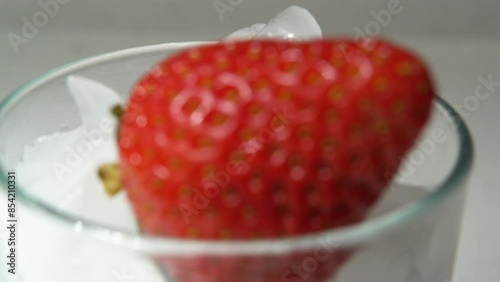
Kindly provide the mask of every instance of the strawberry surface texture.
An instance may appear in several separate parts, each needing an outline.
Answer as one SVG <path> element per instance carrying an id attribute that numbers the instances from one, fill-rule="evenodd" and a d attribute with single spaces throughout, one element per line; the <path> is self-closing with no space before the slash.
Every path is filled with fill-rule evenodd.
<path id="1" fill-rule="evenodd" d="M 298 236 L 350 225 L 362 221 L 387 187 L 405 155 L 415 142 L 429 115 L 432 101 L 435 94 L 429 72 L 422 61 L 410 51 L 382 39 L 356 40 L 340 38 L 301 42 L 271 41 L 252 41 L 230 42 L 199 46 L 176 54 L 159 63 L 140 79 L 133 89 L 119 126 L 118 141 L 123 184 L 143 232 L 152 235 L 199 240 L 252 240 Z M 314 272 L 304 272 L 304 262 L 312 253 L 302 253 L 278 256 L 250 256 L 179 258 L 156 258 L 177 282 L 305 281 L 322 282 L 332 277 L 348 256 L 348 250 L 331 251 L 325 260 L 315 262 Z"/>

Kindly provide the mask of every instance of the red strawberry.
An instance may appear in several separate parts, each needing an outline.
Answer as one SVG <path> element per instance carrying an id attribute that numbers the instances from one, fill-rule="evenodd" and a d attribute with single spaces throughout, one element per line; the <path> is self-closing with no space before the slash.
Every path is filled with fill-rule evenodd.
<path id="1" fill-rule="evenodd" d="M 427 119 L 434 94 L 429 76 L 423 63 L 410 52 L 381 40 L 358 42 L 346 39 L 300 43 L 269 41 L 257 41 L 217 44 L 195 48 L 178 54 L 161 62 L 137 83 L 123 116 L 119 132 L 120 166 L 124 176 L 123 183 L 144 233 L 181 238 L 214 239 L 242 239 L 293 236 L 348 225 L 361 221 L 381 194 L 400 164 L 401 158 L 413 144 Z M 282 275 L 295 261 L 299 263 L 308 254 L 298 254 L 289 258 L 278 257 L 262 258 L 243 257 L 221 260 L 208 257 L 196 259 L 164 259 L 178 282 L 284 281 Z M 346 255 L 338 251 L 318 265 L 318 269 L 307 281 L 324 281 L 333 274 Z M 250 268 L 245 261 L 253 259 L 255 263 Z"/>

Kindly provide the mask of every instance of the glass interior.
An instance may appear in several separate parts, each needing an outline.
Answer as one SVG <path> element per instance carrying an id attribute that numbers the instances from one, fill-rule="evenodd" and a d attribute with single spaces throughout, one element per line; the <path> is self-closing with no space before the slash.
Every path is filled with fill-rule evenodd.
<path id="1" fill-rule="evenodd" d="M 369 219 L 358 224 L 334 230 L 287 239 L 256 240 L 251 242 L 229 241 L 198 241 L 151 237 L 140 234 L 129 206 L 123 193 L 112 199 L 106 196 L 97 180 L 94 155 L 101 149 L 96 145 L 87 156 L 81 156 L 75 167 L 65 165 L 71 169 L 63 179 L 56 177 L 58 173 L 53 161 L 39 164 L 37 173 L 19 174 L 18 196 L 23 205 L 31 207 L 39 217 L 53 221 L 71 234 L 84 234 L 98 240 L 101 250 L 108 250 L 103 256 L 127 252 L 133 252 L 131 261 L 135 261 L 135 267 L 143 271 L 150 268 L 155 269 L 164 264 L 170 266 L 149 281 L 162 281 L 167 278 L 165 272 L 176 273 L 176 269 L 192 256 L 248 256 L 264 255 L 271 256 L 293 253 L 301 260 L 305 260 L 321 239 L 325 246 L 341 249 L 329 258 L 330 269 L 344 261 L 344 254 L 351 253 L 367 243 L 375 247 L 366 249 L 368 260 L 378 254 L 373 249 L 391 249 L 381 243 L 392 237 L 395 245 L 405 245 L 412 240 L 415 245 L 425 246 L 430 242 L 417 243 L 423 240 L 421 227 L 429 223 L 429 218 L 433 218 L 432 230 L 444 230 L 441 237 L 456 242 L 461 206 L 461 187 L 468 174 L 472 160 L 472 145 L 468 131 L 459 117 L 441 98 L 436 98 L 431 119 L 414 149 L 406 157 L 403 165 L 388 191 L 371 213 Z M 24 85 L 9 96 L 0 106 L 0 169 L 0 178 L 5 189 L 7 171 L 26 171 L 24 165 L 38 165 L 26 160 L 26 147 L 42 141 L 48 136 L 62 135 L 78 128 L 82 123 L 77 106 L 68 89 L 68 77 L 77 76 L 95 81 L 117 92 L 124 101 L 135 81 L 161 59 L 184 48 L 203 43 L 197 42 L 155 45 L 116 52 L 84 60 L 55 70 Z M 374 269 L 363 272 L 374 281 L 411 281 L 377 278 L 377 263 L 366 264 L 362 255 L 365 251 L 356 251 L 356 260 L 363 265 L 363 269 Z M 59 152 L 67 161 L 71 152 L 64 142 L 45 145 L 48 160 Z M 350 281 L 362 281 L 357 267 L 351 263 L 343 271 Z M 437 229 L 434 220 L 439 220 L 443 213 L 454 218 L 449 224 Z M 85 183 L 71 182 L 72 174 L 84 175 Z M 88 135 L 75 136 L 71 142 L 92 141 Z M 201 282 L 206 281 L 204 277 L 189 277 Z M 119 246 L 119 251 L 109 250 L 110 246 Z M 149 264 L 150 257 L 154 259 L 156 266 Z M 177 275 L 178 282 L 188 281 Z M 452 247 L 443 254 L 454 253 Z M 425 264 L 425 255 L 421 256 L 420 260 Z M 429 276 L 432 280 L 440 276 Z M 245 261 L 246 267 L 252 263 Z"/>

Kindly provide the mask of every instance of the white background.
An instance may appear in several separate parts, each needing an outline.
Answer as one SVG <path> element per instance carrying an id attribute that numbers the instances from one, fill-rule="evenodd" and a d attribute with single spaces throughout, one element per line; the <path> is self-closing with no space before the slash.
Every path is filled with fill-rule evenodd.
<path id="1" fill-rule="evenodd" d="M 236 29 L 258 22 L 265 22 L 279 11 L 292 4 L 297 4 L 307 8 L 316 16 L 326 35 L 353 34 L 355 26 L 363 29 L 373 18 L 369 11 L 385 9 L 389 0 L 312 0 L 308 1 L 276 0 L 232 0 L 241 3 L 220 17 L 214 8 L 212 0 L 85 0 L 70 0 L 68 4 L 59 5 L 59 11 L 25 44 L 19 45 L 17 54 L 7 36 L 10 32 L 22 35 L 23 16 L 31 21 L 34 14 L 42 10 L 37 1 L 0 0 L 0 100 L 22 83 L 56 66 L 99 53 L 130 47 L 171 41 L 188 40 L 218 39 Z M 452 104 L 459 105 L 472 95 L 479 82 L 478 77 L 492 75 L 494 81 L 500 81 L 500 1 L 496 0 L 412 0 L 401 0 L 403 11 L 393 17 L 386 27 L 381 28 L 381 33 L 411 46 L 424 56 L 433 68 L 441 95 Z M 480 102 L 478 108 L 464 113 L 474 136 L 476 149 L 476 161 L 470 184 L 457 263 L 455 282 L 500 282 L 500 189 L 497 182 L 500 164 L 500 113 L 500 86 L 488 100 Z"/>

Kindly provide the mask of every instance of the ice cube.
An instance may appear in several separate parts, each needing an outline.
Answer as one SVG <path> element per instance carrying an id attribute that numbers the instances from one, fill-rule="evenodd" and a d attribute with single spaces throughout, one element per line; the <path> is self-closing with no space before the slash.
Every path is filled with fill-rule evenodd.
<path id="1" fill-rule="evenodd" d="M 248 27 L 244 28 L 236 31 L 232 33 L 225 38 L 225 40 L 231 40 L 236 39 L 243 40 L 247 40 L 252 38 L 262 30 L 266 25 L 267 24 L 262 23 L 258 23 Z"/>
<path id="2" fill-rule="evenodd" d="M 31 146 L 26 146 L 24 151 L 23 158 L 23 163 L 51 160 L 55 162 L 68 163 L 66 159 L 68 154 L 76 153 L 80 145 L 84 150 L 88 143 L 93 147 L 100 147 L 112 140 L 117 123 L 110 111 L 113 105 L 124 103 L 116 91 L 101 83 L 83 77 L 75 76 L 69 76 L 67 79 L 67 85 L 74 100 L 77 106 L 82 122 L 81 126 L 71 130 L 63 132 L 57 132 L 51 135 L 38 137 Z"/>
<path id="3" fill-rule="evenodd" d="M 261 30 L 257 33 L 255 37 L 260 38 L 273 38 L 292 39 L 305 40 L 321 38 L 322 34 L 321 28 L 312 14 L 307 9 L 296 6 L 291 6 L 283 11 L 275 17 Z"/>
<path id="4" fill-rule="evenodd" d="M 67 80 L 67 85 L 78 109 L 82 123 L 79 127 L 66 131 L 39 137 L 24 149 L 22 161 L 17 165 L 16 170 L 22 176 L 21 183 L 32 195 L 55 208 L 88 220 L 123 230 L 138 231 L 131 207 L 124 193 L 110 199 L 104 191 L 97 176 L 97 169 L 101 163 L 118 161 L 115 137 L 116 120 L 110 115 L 110 107 L 123 102 L 117 92 L 105 85 L 84 77 L 70 76 Z M 30 246 L 36 246 L 41 241 L 48 242 L 47 248 L 57 257 L 67 258 L 68 265 L 63 265 L 61 276 L 74 277 L 75 273 L 80 277 L 86 277 L 79 281 L 96 281 L 109 275 L 109 264 L 102 268 L 94 266 L 93 250 L 102 250 L 103 245 L 99 245 L 96 241 L 79 241 L 77 236 L 60 235 L 62 230 L 48 227 L 51 222 L 40 221 L 38 215 L 28 210 L 22 210 L 26 231 L 22 234 L 37 234 L 28 236 L 23 240 Z M 116 267 L 135 266 L 140 265 L 140 269 L 149 268 L 147 281 L 160 281 L 160 275 L 149 261 L 125 256 L 113 256 Z M 31 269 L 39 269 L 40 262 L 25 255 L 28 259 L 25 264 Z M 60 268 L 61 264 L 45 263 L 44 269 Z M 79 271 L 88 268 L 95 270 L 91 273 Z M 105 128 L 101 127 L 102 121 L 110 122 Z M 32 275 L 31 281 L 40 276 Z M 39 232 L 41 227 L 47 228 L 43 232 Z"/>
<path id="5" fill-rule="evenodd" d="M 86 218 L 96 220 L 103 218 L 102 214 L 110 209 L 115 211 L 119 218 L 107 218 L 103 220 L 107 223 L 112 223 L 121 227 L 135 228 L 131 211 L 125 198 L 120 196 L 110 200 L 104 192 L 97 176 L 97 169 L 102 163 L 117 162 L 118 157 L 115 138 L 116 120 L 110 113 L 110 109 L 114 105 L 122 103 L 122 99 L 116 91 L 101 83 L 87 78 L 76 76 L 69 76 L 67 80 L 67 85 L 73 98 L 76 103 L 82 122 L 81 126 L 65 132 L 59 132 L 46 136 L 41 136 L 25 147 L 22 160 L 17 167 L 17 171 L 23 175 L 22 184 L 36 197 L 43 200 L 53 206 L 74 214 L 82 215 Z"/>
<path id="6" fill-rule="evenodd" d="M 93 80 L 79 76 L 69 76 L 67 79 L 67 85 L 77 105 L 84 127 L 89 128 L 99 127 L 100 123 L 105 120 L 112 122 L 115 120 L 111 114 L 110 111 L 113 106 L 117 104 L 122 104 L 123 100 L 117 92 L 109 87 L 103 84 Z"/>
<path id="7" fill-rule="evenodd" d="M 259 23 L 236 31 L 227 36 L 224 40 L 233 40 L 235 39 L 242 40 L 254 38 L 269 38 L 295 40 L 302 40 L 317 39 L 322 37 L 322 30 L 312 14 L 304 8 L 296 6 L 291 6 L 278 14 L 266 24 Z"/>

